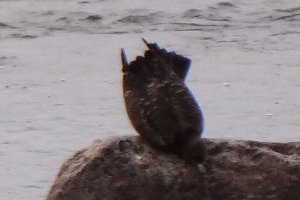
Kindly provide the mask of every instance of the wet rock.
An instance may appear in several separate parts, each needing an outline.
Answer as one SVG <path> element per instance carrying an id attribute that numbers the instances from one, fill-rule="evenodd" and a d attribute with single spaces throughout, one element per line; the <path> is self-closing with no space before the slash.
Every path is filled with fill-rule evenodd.
<path id="1" fill-rule="evenodd" d="M 16 28 L 14 27 L 2 22 L 0 22 L 0 28 Z"/>
<path id="2" fill-rule="evenodd" d="M 184 11 L 183 17 L 186 18 L 203 18 L 204 15 L 203 14 L 201 10 L 197 9 L 191 9 L 187 10 L 185 13 Z"/>
<path id="3" fill-rule="evenodd" d="M 91 2 L 87 1 L 79 1 L 78 4 L 89 4 Z"/>
<path id="4" fill-rule="evenodd" d="M 186 163 L 175 155 L 161 152 L 152 148 L 137 136 L 124 137 L 108 139 L 103 141 L 97 140 L 90 146 L 79 151 L 64 163 L 46 199 L 51 200 L 69 200 L 130 199 L 134 200 L 171 199 L 179 199 L 241 200 L 255 200 L 268 199 L 277 200 L 300 199 L 300 143 L 265 143 L 250 141 L 243 141 L 216 139 L 204 139 L 207 149 L 207 158 L 204 163 L 204 170 L 198 166 Z"/>
<path id="5" fill-rule="evenodd" d="M 136 24 L 151 23 L 153 22 L 155 18 L 154 16 L 150 14 L 151 15 L 132 15 L 126 16 L 119 20 L 119 22 L 126 24 Z"/>
<path id="6" fill-rule="evenodd" d="M 87 17 L 86 16 L 85 20 L 94 22 L 97 21 L 101 20 L 104 18 L 102 16 L 98 15 L 91 15 Z"/>
<path id="7" fill-rule="evenodd" d="M 235 5 L 230 2 L 221 2 L 217 4 L 219 7 L 235 7 Z"/>
<path id="8" fill-rule="evenodd" d="M 15 38 L 26 39 L 33 39 L 39 37 L 36 35 L 25 34 L 13 33 L 15 34 L 11 34 L 11 37 Z"/>

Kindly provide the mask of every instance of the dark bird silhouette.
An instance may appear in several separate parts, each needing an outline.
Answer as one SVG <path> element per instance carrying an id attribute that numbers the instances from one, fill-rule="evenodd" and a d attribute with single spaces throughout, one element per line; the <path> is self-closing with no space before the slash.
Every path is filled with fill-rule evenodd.
<path id="1" fill-rule="evenodd" d="M 205 155 L 205 148 L 200 138 L 203 131 L 203 115 L 196 101 L 184 82 L 191 63 L 190 59 L 177 54 L 160 48 L 156 43 L 149 43 L 143 39 L 148 48 L 145 52 L 144 56 L 139 56 L 133 61 L 128 63 L 124 50 L 121 51 L 123 78 L 123 93 L 128 116 L 133 126 L 140 135 L 151 145 L 156 148 L 173 152 L 187 160 L 198 162 L 202 162 Z"/>

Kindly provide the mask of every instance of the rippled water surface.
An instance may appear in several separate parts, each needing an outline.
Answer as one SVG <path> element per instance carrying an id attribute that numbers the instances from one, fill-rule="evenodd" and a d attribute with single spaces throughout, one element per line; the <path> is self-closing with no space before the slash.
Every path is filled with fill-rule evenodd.
<path id="1" fill-rule="evenodd" d="M 1 0 L 0 5 L 0 192 L 0 200 L 34 200 L 43 199 L 63 161 L 75 151 L 91 143 L 93 139 L 114 135 L 135 134 L 127 121 L 121 94 L 119 52 L 124 47 L 131 60 L 145 49 L 140 38 L 144 37 L 150 41 L 155 41 L 164 47 L 190 57 L 193 61 L 187 82 L 204 111 L 206 123 L 205 137 L 219 137 L 283 142 L 300 140 L 300 28 L 300 2 L 295 0 L 236 1 L 159 0 L 83 0 L 79 1 L 69 0 Z"/>

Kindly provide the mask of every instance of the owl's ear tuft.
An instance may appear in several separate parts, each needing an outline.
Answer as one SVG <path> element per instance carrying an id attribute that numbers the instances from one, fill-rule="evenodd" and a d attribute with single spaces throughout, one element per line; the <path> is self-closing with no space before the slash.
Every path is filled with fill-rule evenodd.
<path id="1" fill-rule="evenodd" d="M 128 63 L 126 55 L 124 49 L 121 49 L 121 55 L 122 67 L 122 71 L 125 72 L 126 72 L 128 67 Z"/>

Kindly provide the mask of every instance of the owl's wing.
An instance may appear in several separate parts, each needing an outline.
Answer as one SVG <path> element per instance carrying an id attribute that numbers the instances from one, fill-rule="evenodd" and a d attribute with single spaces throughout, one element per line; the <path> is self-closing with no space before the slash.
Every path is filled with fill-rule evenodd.
<path id="1" fill-rule="evenodd" d="M 125 102 L 127 113 L 131 123 L 138 133 L 149 143 L 153 146 L 160 149 L 166 149 L 167 146 L 163 139 L 158 132 L 155 131 L 147 119 L 146 112 L 149 113 L 149 111 L 145 111 L 150 108 L 145 107 L 145 99 L 147 98 L 147 94 L 145 93 L 144 86 L 145 85 L 144 81 L 147 75 L 147 67 L 144 62 L 144 58 L 140 57 L 132 62 L 128 63 L 126 55 L 124 50 L 122 48 L 121 53 L 121 60 L 123 68 L 122 67 L 123 75 L 123 90 Z"/>
<path id="2" fill-rule="evenodd" d="M 167 99 L 163 99 L 165 98 L 159 94 L 158 97 L 157 101 L 153 102 L 149 102 L 149 101 L 143 103 L 145 108 L 145 114 L 144 118 L 145 118 L 147 122 L 147 126 L 152 130 L 153 130 L 153 133 L 158 134 L 160 138 L 162 138 L 165 144 L 169 146 L 174 144 L 177 133 L 178 132 L 180 132 L 179 122 L 177 117 L 172 111 L 172 107 L 171 109 Z"/>
<path id="3" fill-rule="evenodd" d="M 166 83 L 166 84 L 155 89 L 155 95 L 150 95 L 156 97 L 153 99 L 147 97 L 147 102 L 143 102 L 145 110 L 145 118 L 149 127 L 157 134 L 159 134 L 162 139 L 168 146 L 172 146 L 180 143 L 184 143 L 183 138 L 191 138 L 187 135 L 194 136 L 200 136 L 201 132 L 202 122 L 202 114 L 195 100 L 192 95 L 184 85 L 171 83 Z"/>

